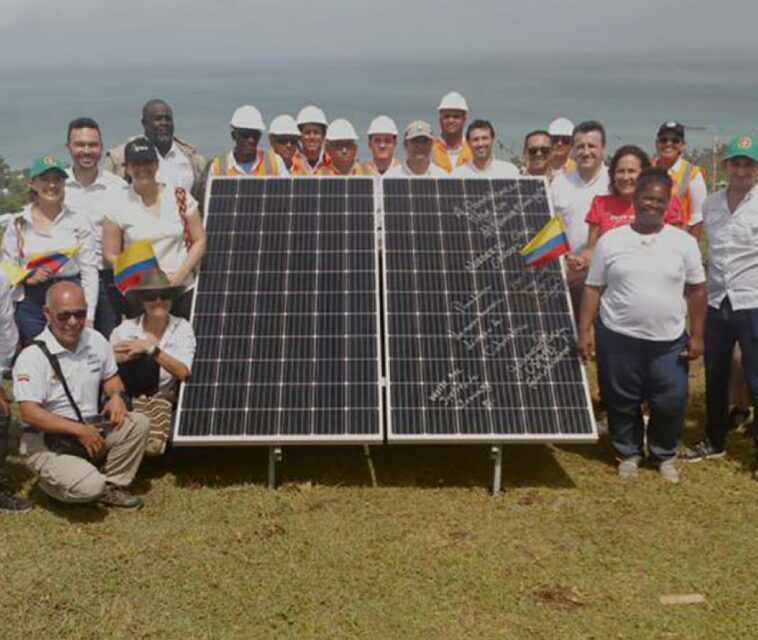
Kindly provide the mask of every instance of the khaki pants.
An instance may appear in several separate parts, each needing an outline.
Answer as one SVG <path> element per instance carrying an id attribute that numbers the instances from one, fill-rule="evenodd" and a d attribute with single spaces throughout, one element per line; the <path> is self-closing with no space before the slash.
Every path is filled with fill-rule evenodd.
<path id="1" fill-rule="evenodd" d="M 104 446 L 93 461 L 75 456 L 55 453 L 46 448 L 43 433 L 25 433 L 21 438 L 20 453 L 25 464 L 38 477 L 40 489 L 57 500 L 69 503 L 83 503 L 95 501 L 103 492 L 107 483 L 126 488 L 133 480 L 142 459 L 149 431 L 149 421 L 144 415 L 132 412 L 119 429 L 114 430 L 106 437 Z"/>

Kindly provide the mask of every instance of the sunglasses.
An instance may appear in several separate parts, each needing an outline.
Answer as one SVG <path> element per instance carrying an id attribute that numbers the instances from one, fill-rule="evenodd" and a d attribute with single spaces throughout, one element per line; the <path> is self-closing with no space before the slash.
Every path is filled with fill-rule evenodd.
<path id="1" fill-rule="evenodd" d="M 69 322 L 71 318 L 75 318 L 78 322 L 86 319 L 87 311 L 86 309 L 78 309 L 73 311 L 67 311 L 61 312 L 56 314 L 56 320 L 61 323 L 65 323 Z"/>
<path id="2" fill-rule="evenodd" d="M 658 138 L 658 142 L 665 145 L 666 144 L 679 145 L 683 143 L 683 139 L 679 137 L 673 136 L 662 136 Z"/>
<path id="3" fill-rule="evenodd" d="M 546 156 L 550 154 L 552 148 L 547 146 L 540 147 L 529 147 L 526 152 L 531 156 L 535 156 L 542 155 Z"/>
<path id="4" fill-rule="evenodd" d="M 572 136 L 563 136 L 555 135 L 551 137 L 551 141 L 556 145 L 560 144 L 565 145 L 570 145 L 572 142 Z"/>
<path id="5" fill-rule="evenodd" d="M 295 146 L 298 144 L 299 140 L 297 137 L 277 137 L 276 140 L 277 143 L 283 145 L 288 145 Z"/>
<path id="6" fill-rule="evenodd" d="M 172 298 L 171 294 L 164 292 L 152 292 L 143 294 L 142 293 L 141 300 L 145 302 L 164 301 L 172 300 L 170 299 Z"/>
<path id="7" fill-rule="evenodd" d="M 252 139 L 259 140 L 261 136 L 261 132 L 257 130 L 237 129 L 235 132 L 235 137 L 243 139 Z"/>

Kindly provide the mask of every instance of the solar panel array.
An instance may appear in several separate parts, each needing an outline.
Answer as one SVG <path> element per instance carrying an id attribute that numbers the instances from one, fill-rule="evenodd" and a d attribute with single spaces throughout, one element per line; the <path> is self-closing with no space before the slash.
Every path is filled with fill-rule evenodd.
<path id="1" fill-rule="evenodd" d="M 596 436 L 583 371 L 575 352 L 575 339 L 564 278 L 558 262 L 535 269 L 525 267 L 518 251 L 551 217 L 543 180 L 370 179 L 329 177 L 295 179 L 213 178 L 206 207 L 207 250 L 196 287 L 193 318 L 198 344 L 192 379 L 183 387 L 174 439 L 177 444 L 298 443 L 402 442 L 449 441 L 478 442 L 594 440 Z M 382 217 L 384 230 L 375 230 Z"/>

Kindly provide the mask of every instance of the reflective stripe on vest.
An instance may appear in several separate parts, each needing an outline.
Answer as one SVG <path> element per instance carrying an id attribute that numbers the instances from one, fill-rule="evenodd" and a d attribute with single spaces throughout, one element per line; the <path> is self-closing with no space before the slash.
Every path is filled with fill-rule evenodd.
<path id="1" fill-rule="evenodd" d="M 678 196 L 682 206 L 682 213 L 683 229 L 687 228 L 692 215 L 692 203 L 689 188 L 693 179 L 702 174 L 702 170 L 697 166 L 682 158 L 679 160 L 679 169 L 675 172 L 670 170 L 669 174 L 673 182 L 672 193 Z"/>
<path id="2" fill-rule="evenodd" d="M 367 171 L 360 163 L 356 161 L 353 168 L 349 174 L 341 174 L 334 165 L 333 163 L 329 163 L 328 165 L 320 167 L 314 172 L 314 175 L 327 176 L 359 176 L 368 175 Z"/>
<path id="3" fill-rule="evenodd" d="M 437 138 L 433 141 L 431 157 L 432 162 L 443 169 L 448 173 L 452 173 L 454 168 L 452 163 L 448 154 L 448 148 L 442 139 Z M 457 158 L 456 167 L 461 166 L 473 160 L 473 155 L 467 142 L 464 139 L 461 150 Z"/>
<path id="4" fill-rule="evenodd" d="M 270 151 L 266 152 L 259 150 L 257 153 L 257 161 L 254 167 L 251 171 L 247 172 L 240 171 L 234 162 L 232 156 L 232 152 L 214 158 L 211 167 L 211 174 L 215 176 L 232 176 L 241 175 L 264 176 L 275 176 L 279 175 L 278 165 L 274 153 Z"/>

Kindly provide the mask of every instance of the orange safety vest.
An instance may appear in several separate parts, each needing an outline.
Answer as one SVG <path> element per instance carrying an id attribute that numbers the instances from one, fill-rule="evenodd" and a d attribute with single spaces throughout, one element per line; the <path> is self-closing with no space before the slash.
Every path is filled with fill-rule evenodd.
<path id="1" fill-rule="evenodd" d="M 687 229 L 692 215 L 692 204 L 689 187 L 692 182 L 697 176 L 702 174 L 705 179 L 704 171 L 699 167 L 689 162 L 683 158 L 679 159 L 679 168 L 676 172 L 669 170 L 669 174 L 673 181 L 672 194 L 678 197 L 682 206 L 682 219 L 683 223 L 682 228 Z"/>
<path id="2" fill-rule="evenodd" d="M 289 170 L 291 176 L 305 176 L 312 175 L 313 171 L 304 155 L 297 151 L 292 158 L 292 164 Z"/>
<path id="3" fill-rule="evenodd" d="M 367 175 L 374 176 L 380 176 L 384 175 L 378 169 L 376 165 L 373 160 L 369 160 L 364 164 L 364 168 Z M 388 171 L 393 168 L 402 164 L 397 158 L 393 158 L 387 170 Z"/>
<path id="4" fill-rule="evenodd" d="M 448 154 L 448 147 L 442 138 L 438 138 L 433 141 L 432 147 L 431 158 L 433 163 L 440 167 L 448 173 L 452 173 L 454 168 Z M 462 147 L 457 159 L 456 167 L 463 165 L 473 160 L 473 155 L 467 141 L 463 140 Z"/>
<path id="5" fill-rule="evenodd" d="M 317 168 L 313 175 L 328 176 L 344 176 L 336 168 L 332 161 L 328 164 Z M 356 161 L 351 172 L 347 175 L 357 176 L 368 175 L 366 170 L 360 163 Z"/>
<path id="6" fill-rule="evenodd" d="M 263 176 L 275 176 L 279 175 L 279 168 L 276 159 L 276 154 L 272 151 L 265 152 L 261 150 L 257 150 L 257 163 L 251 171 L 247 172 L 243 172 L 238 169 L 232 158 L 232 152 L 214 158 L 211 164 L 210 173 L 215 176 L 233 176 L 240 175 Z"/>

